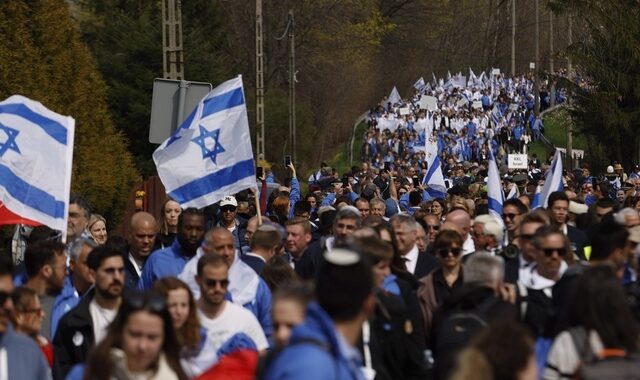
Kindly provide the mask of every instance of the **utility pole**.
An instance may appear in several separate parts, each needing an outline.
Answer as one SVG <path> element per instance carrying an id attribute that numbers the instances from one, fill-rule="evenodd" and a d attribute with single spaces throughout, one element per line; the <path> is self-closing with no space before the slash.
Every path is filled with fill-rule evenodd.
<path id="1" fill-rule="evenodd" d="M 516 24 L 516 0 L 511 0 L 512 12 L 512 22 L 511 45 L 511 71 L 512 77 L 515 77 L 516 73 L 515 60 L 515 46 Z"/>
<path id="2" fill-rule="evenodd" d="M 551 81 L 549 90 L 550 102 L 550 106 L 555 106 L 555 89 L 554 66 L 554 56 L 553 33 L 553 12 L 549 9 L 549 61 L 550 79 Z"/>
<path id="3" fill-rule="evenodd" d="M 539 116 L 540 112 L 539 85 L 539 77 L 538 73 L 539 63 L 539 0 L 535 0 L 535 56 L 534 79 L 534 101 L 535 99 L 534 108 L 534 112 L 535 116 Z"/>
<path id="4" fill-rule="evenodd" d="M 256 85 L 256 155 L 258 160 L 264 160 L 266 157 L 265 146 L 264 123 L 264 83 L 263 72 L 264 68 L 263 57 L 263 40 L 262 17 L 262 0 L 256 0 Z"/>
<path id="5" fill-rule="evenodd" d="M 289 68 L 290 72 L 289 85 L 289 112 L 290 134 L 290 140 L 292 143 L 292 159 L 295 164 L 296 162 L 296 118 L 295 95 L 296 74 L 295 61 L 295 24 L 293 10 L 289 10 L 289 37 L 290 45 Z"/>
<path id="6" fill-rule="evenodd" d="M 570 14 L 568 14 L 568 45 L 571 46 L 572 44 L 572 18 Z M 572 65 L 571 56 L 567 54 L 567 71 L 570 73 L 572 69 Z"/>
<path id="7" fill-rule="evenodd" d="M 163 26 L 162 30 L 163 54 L 163 70 L 164 78 L 169 79 L 180 80 L 184 79 L 184 66 L 182 36 L 181 15 L 181 0 L 162 0 L 162 14 Z"/>

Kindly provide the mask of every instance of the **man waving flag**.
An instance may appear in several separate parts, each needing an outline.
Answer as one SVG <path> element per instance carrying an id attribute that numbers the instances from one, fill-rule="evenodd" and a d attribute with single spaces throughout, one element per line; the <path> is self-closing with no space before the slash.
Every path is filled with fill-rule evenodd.
<path id="1" fill-rule="evenodd" d="M 11 213 L 2 213 L 8 216 L 12 213 L 35 222 L 41 223 L 62 232 L 62 236 L 66 238 L 67 222 L 74 140 L 75 120 L 68 116 L 60 115 L 48 109 L 40 103 L 19 95 L 14 95 L 0 103 L 0 200 Z"/>
<path id="2" fill-rule="evenodd" d="M 217 202 L 225 196 L 256 186 L 254 163 L 242 79 L 238 77 L 221 84 L 204 97 L 178 130 L 154 152 L 153 157 L 160 177 L 169 195 L 184 207 L 194 207 L 201 208 Z"/>

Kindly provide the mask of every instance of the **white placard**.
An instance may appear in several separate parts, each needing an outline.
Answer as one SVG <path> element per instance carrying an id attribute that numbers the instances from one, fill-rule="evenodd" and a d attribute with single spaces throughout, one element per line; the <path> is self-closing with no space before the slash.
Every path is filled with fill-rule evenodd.
<path id="1" fill-rule="evenodd" d="M 508 169 L 527 169 L 528 167 L 528 155 L 526 154 L 508 154 Z"/>
<path id="2" fill-rule="evenodd" d="M 535 62 L 530 62 L 529 67 L 531 69 L 535 69 Z"/>
<path id="3" fill-rule="evenodd" d="M 410 114 L 410 108 L 408 107 L 403 107 L 405 108 L 400 108 L 399 111 L 400 115 L 406 115 Z"/>
<path id="4" fill-rule="evenodd" d="M 421 109 L 425 109 L 430 111 L 434 111 L 437 110 L 437 100 L 435 97 L 431 96 L 422 96 L 420 100 L 420 107 Z"/>
<path id="5" fill-rule="evenodd" d="M 461 99 L 455 104 L 460 108 L 462 108 L 468 106 L 468 101 L 465 99 Z"/>
<path id="6" fill-rule="evenodd" d="M 512 103 L 511 105 L 510 103 L 509 109 L 513 111 L 514 111 L 518 110 L 518 106 L 519 108 L 518 104 Z"/>
<path id="7" fill-rule="evenodd" d="M 493 68 L 491 73 L 493 74 L 491 75 L 499 75 L 500 73 L 500 69 L 498 68 Z"/>
<path id="8" fill-rule="evenodd" d="M 472 108 L 476 109 L 480 109 L 484 106 L 482 106 L 482 102 L 477 100 L 478 101 L 474 101 L 472 105 Z"/>

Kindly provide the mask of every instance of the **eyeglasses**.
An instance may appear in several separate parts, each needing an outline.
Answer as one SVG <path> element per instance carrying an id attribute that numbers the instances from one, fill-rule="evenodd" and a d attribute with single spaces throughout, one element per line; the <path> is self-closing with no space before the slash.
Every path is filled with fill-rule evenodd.
<path id="1" fill-rule="evenodd" d="M 555 253 L 557 253 L 561 258 L 564 254 L 565 248 L 563 247 L 561 248 L 545 248 L 541 249 L 544 253 L 546 257 L 550 257 Z"/>
<path id="2" fill-rule="evenodd" d="M 519 238 L 517 239 L 524 240 L 529 240 L 533 239 L 534 235 L 535 234 L 521 234 L 515 237 Z"/>
<path id="3" fill-rule="evenodd" d="M 212 279 L 204 279 L 204 283 L 207 287 L 212 288 L 216 287 L 218 284 L 223 288 L 227 288 L 229 284 L 229 280 L 227 279 L 220 280 Z"/>
<path id="4" fill-rule="evenodd" d="M 504 214 L 502 215 L 503 219 L 512 219 L 512 220 L 516 218 L 516 217 L 520 215 L 521 214 L 511 213 L 507 213 L 509 214 Z"/>
<path id="5" fill-rule="evenodd" d="M 4 305 L 8 298 L 9 299 L 11 297 L 12 293 L 11 293 L 4 291 L 0 291 L 0 306 Z"/>
<path id="6" fill-rule="evenodd" d="M 439 249 L 436 251 L 438 255 L 444 258 L 448 257 L 450 253 L 455 257 L 459 256 L 462 252 L 462 248 L 441 248 L 443 249 Z"/>
<path id="7" fill-rule="evenodd" d="M 428 225 L 427 223 L 427 228 L 431 230 L 437 231 L 441 228 L 440 227 L 439 225 Z"/>
<path id="8" fill-rule="evenodd" d="M 149 308 L 153 312 L 159 313 L 166 309 L 166 302 L 165 298 L 158 294 L 152 293 L 131 292 L 126 294 L 123 298 L 124 302 L 132 309 L 140 310 L 145 308 Z"/>
<path id="9" fill-rule="evenodd" d="M 234 212 L 236 211 L 236 207 L 230 206 L 224 206 L 220 208 L 221 212 Z"/>

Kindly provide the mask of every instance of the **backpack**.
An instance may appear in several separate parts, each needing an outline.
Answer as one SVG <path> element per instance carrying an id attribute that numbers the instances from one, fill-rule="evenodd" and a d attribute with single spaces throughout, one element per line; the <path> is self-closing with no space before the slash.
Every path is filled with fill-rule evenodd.
<path id="1" fill-rule="evenodd" d="M 633 354 L 629 354 L 625 351 L 620 349 L 605 349 L 597 355 L 592 352 L 587 330 L 580 326 L 569 329 L 570 336 L 581 360 L 581 363 L 576 372 L 575 377 L 582 380 L 609 379 L 607 380 L 640 380 L 640 356 Z"/>
<path id="2" fill-rule="evenodd" d="M 482 301 L 475 309 L 455 311 L 444 319 L 435 333 L 435 347 L 437 372 L 444 375 L 454 366 L 456 357 L 458 353 L 471 339 L 474 335 L 487 326 L 486 314 L 499 300 L 496 296 L 491 296 Z"/>

